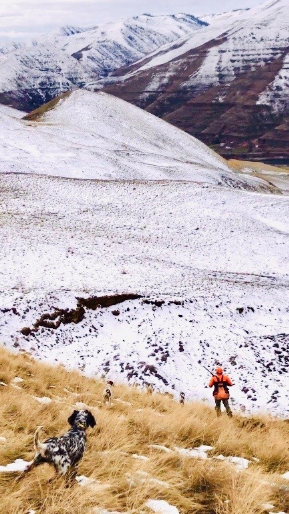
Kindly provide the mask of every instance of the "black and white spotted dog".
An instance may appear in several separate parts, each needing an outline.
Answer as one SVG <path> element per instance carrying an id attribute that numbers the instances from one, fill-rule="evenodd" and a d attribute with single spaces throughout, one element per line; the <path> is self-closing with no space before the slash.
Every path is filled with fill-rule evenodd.
<path id="1" fill-rule="evenodd" d="M 75 477 L 77 470 L 77 465 L 83 456 L 86 444 L 86 430 L 89 426 L 93 428 L 96 424 L 96 420 L 89 410 L 84 410 L 79 411 L 75 410 L 68 419 L 68 422 L 72 427 L 63 435 L 59 437 L 53 437 L 48 439 L 43 442 L 39 441 L 39 432 L 43 427 L 38 427 L 34 436 L 34 440 L 35 456 L 33 460 L 23 473 L 25 473 L 42 463 L 48 463 L 53 465 L 58 476 L 69 474 L 70 477 Z"/>

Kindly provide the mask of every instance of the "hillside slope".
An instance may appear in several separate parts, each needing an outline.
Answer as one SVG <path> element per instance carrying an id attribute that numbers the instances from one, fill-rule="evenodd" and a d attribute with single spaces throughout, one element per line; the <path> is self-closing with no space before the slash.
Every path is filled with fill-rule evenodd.
<path id="1" fill-rule="evenodd" d="M 1 514 L 64 514 L 74 512 L 86 514 L 133 513 L 216 514 L 262 514 L 288 512 L 289 507 L 288 488 L 288 422 L 263 416 L 246 418 L 236 412 L 232 419 L 223 416 L 216 424 L 215 411 L 204 403 L 187 403 L 182 407 L 170 398 L 160 394 L 147 394 L 145 389 L 125 387 L 116 382 L 114 389 L 114 398 L 110 407 L 102 405 L 102 391 L 105 384 L 99 379 L 88 379 L 75 372 L 68 372 L 61 367 L 53 367 L 37 363 L 28 355 L 9 354 L 0 347 L 1 390 L 0 421 L 0 466 Z M 18 481 L 19 472 L 34 456 L 33 435 L 39 422 L 44 426 L 41 439 L 62 435 L 69 427 L 67 420 L 74 409 L 89 409 L 96 418 L 97 427 L 87 430 L 87 449 L 80 463 L 76 479 L 67 484 L 63 478 L 49 482 L 54 475 L 53 467 L 41 465 Z"/>
<path id="2" fill-rule="evenodd" d="M 289 6 L 287 0 L 269 0 L 257 7 L 247 10 L 242 10 L 209 18 L 210 25 L 191 35 L 186 37 L 176 45 L 168 45 L 129 68 L 116 73 L 117 77 L 111 77 L 111 85 L 107 85 L 105 90 L 138 105 L 214 146 L 221 155 L 260 159 L 269 158 L 273 159 L 288 158 L 288 125 L 289 103 L 288 90 Z"/>
<path id="3" fill-rule="evenodd" d="M 152 383 L 158 389 L 172 393 L 177 398 L 180 391 L 185 390 L 188 398 L 212 400 L 211 391 L 206 387 L 209 376 L 203 365 L 212 370 L 218 364 L 222 364 L 235 383 L 232 394 L 236 406 L 244 405 L 248 411 L 263 411 L 288 416 L 289 383 L 288 378 L 288 320 L 289 304 L 288 285 L 289 269 L 288 264 L 289 196 L 266 194 L 190 181 L 121 181 L 79 180 L 45 176 L 9 173 L 0 175 L 2 198 L 0 214 L 0 239 L 5 242 L 0 249 L 0 333 L 2 342 L 9 347 L 23 349 L 42 359 L 83 370 L 88 375 L 102 374 L 123 382 Z M 107 295 L 112 297 L 110 302 L 100 298 Z"/>
<path id="4" fill-rule="evenodd" d="M 0 166 L 0 172 L 39 173 L 77 178 L 103 179 L 188 180 L 252 189 L 270 189 L 264 181 L 238 174 L 231 171 L 226 162 L 201 142 L 156 117 L 117 98 L 103 93 L 94 93 L 83 90 L 78 90 L 58 98 L 21 119 L 14 117 L 15 111 L 4 107 L 0 107 L 0 116 L 1 132 L 0 148 L 2 159 Z"/>

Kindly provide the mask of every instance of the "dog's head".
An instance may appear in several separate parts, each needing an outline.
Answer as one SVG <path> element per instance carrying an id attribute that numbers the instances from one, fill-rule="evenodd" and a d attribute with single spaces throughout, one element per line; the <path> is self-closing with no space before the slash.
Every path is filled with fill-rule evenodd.
<path id="1" fill-rule="evenodd" d="M 77 411 L 79 410 L 74 410 L 70 417 L 68 418 L 68 422 L 71 426 L 75 425 L 81 428 L 86 429 L 89 425 L 92 429 L 96 424 L 96 421 L 94 417 L 90 411 L 89 410 L 85 410 Z"/>

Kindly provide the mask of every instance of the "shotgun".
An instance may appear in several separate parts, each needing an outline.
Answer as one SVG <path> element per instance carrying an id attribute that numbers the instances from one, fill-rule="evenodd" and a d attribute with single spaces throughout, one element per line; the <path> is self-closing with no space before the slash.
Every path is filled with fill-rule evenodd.
<path id="1" fill-rule="evenodd" d="M 217 376 L 209 370 L 209 369 L 202 365 L 201 366 L 213 376 Z M 232 385 L 235 385 L 233 382 Z"/>
<path id="2" fill-rule="evenodd" d="M 203 368 L 207 371 L 213 376 L 214 376 L 216 375 L 209 370 L 209 369 L 202 365 Z"/>

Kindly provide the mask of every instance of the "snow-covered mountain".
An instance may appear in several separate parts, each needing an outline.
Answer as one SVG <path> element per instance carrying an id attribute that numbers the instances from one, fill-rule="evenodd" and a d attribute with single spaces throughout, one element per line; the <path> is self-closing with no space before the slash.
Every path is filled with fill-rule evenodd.
<path id="1" fill-rule="evenodd" d="M 24 110 L 30 110 L 50 100 L 60 94 L 76 87 L 93 88 L 100 77 L 104 77 L 111 71 L 138 60 L 159 47 L 165 43 L 172 42 L 180 37 L 200 29 L 205 23 L 190 15 L 182 14 L 162 16 L 152 16 L 147 14 L 97 26 L 92 28 L 84 29 L 77 27 L 64 27 L 59 31 L 42 37 L 30 43 L 10 50 L 6 48 L 0 49 L 0 101 Z"/>
<path id="2" fill-rule="evenodd" d="M 101 179 L 185 180 L 215 184 L 224 184 L 247 189 L 268 189 L 268 184 L 261 180 L 234 173 L 223 159 L 201 142 L 160 119 L 120 99 L 102 92 L 94 93 L 83 89 L 67 93 L 27 115 L 6 106 L 0 106 L 0 125 L 1 129 L 0 150 L 1 157 L 0 172 L 38 173 L 67 177 Z"/>
<path id="3" fill-rule="evenodd" d="M 48 34 L 28 45 L 0 49 L 0 102 L 27 111 L 34 109 L 64 92 L 77 88 L 96 90 L 102 89 L 139 106 L 179 127 L 211 146 L 223 156 L 258 160 L 271 159 L 283 163 L 289 160 L 289 78 L 288 74 L 289 22 L 289 6 L 287 0 L 269 0 L 257 7 L 203 17 L 202 21 L 190 15 L 152 16 L 145 14 L 117 22 L 84 29 L 67 26 L 52 34 Z"/>
<path id="4" fill-rule="evenodd" d="M 160 119 L 122 100 L 102 92 L 94 93 L 82 89 L 62 96 L 27 115 L 6 106 L 0 108 L 1 159 L 0 178 L 0 291 L 0 342 L 8 347 L 30 352 L 36 357 L 78 368 L 89 375 L 105 375 L 115 380 L 142 383 L 149 382 L 161 390 L 176 394 L 185 389 L 188 398 L 212 400 L 210 391 L 205 386 L 209 378 L 202 365 L 211 368 L 221 363 L 234 380 L 233 405 L 244 405 L 250 410 L 262 409 L 288 416 L 288 274 L 289 196 L 271 193 L 265 182 L 231 171 L 225 161 L 199 141 Z"/>
<path id="5" fill-rule="evenodd" d="M 288 73 L 289 45 L 289 5 L 287 0 L 269 0 L 255 8 L 235 11 L 205 18 L 211 25 L 179 40 L 178 44 L 168 45 L 123 71 L 122 76 L 117 79 L 111 76 L 111 85 L 106 90 L 138 105 L 176 125 L 204 141 L 213 145 L 223 154 L 251 155 L 256 158 L 269 157 L 288 157 L 289 127 L 288 123 L 289 105 L 289 77 Z"/>
<path id="6" fill-rule="evenodd" d="M 227 20 L 231 18 L 234 18 L 245 11 L 249 11 L 249 7 L 244 9 L 236 9 L 232 11 L 219 13 L 216 13 L 208 15 L 201 16 L 201 18 L 200 19 L 209 25 L 211 25 L 216 22 L 221 20 L 223 21 Z"/>
<path id="7" fill-rule="evenodd" d="M 7 54 L 16 50 L 22 47 L 23 45 L 22 43 L 18 42 L 12 42 L 5 45 L 0 46 L 0 59 L 2 58 L 4 54 Z"/>

